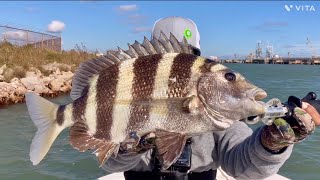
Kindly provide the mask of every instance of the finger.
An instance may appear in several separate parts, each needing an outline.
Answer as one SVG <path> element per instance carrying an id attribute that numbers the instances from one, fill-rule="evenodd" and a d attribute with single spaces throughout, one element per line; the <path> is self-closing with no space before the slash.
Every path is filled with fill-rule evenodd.
<path id="1" fill-rule="evenodd" d="M 306 111 L 312 118 L 313 121 L 315 122 L 316 126 L 320 126 L 320 116 L 316 109 L 311 105 L 309 103 L 303 102 L 302 103 L 302 109 Z"/>
<path id="2" fill-rule="evenodd" d="M 315 125 L 314 121 L 313 121 L 311 116 L 304 110 L 298 107 L 297 106 L 294 110 L 294 113 L 292 117 L 297 121 L 290 121 L 290 123 L 289 123 L 295 131 L 299 138 L 299 140 L 301 135 L 301 138 L 305 138 L 308 134 L 314 131 Z"/>

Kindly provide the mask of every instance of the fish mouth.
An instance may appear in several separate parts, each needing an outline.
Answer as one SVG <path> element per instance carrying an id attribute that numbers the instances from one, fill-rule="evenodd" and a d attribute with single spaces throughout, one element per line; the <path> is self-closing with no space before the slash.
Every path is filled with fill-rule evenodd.
<path id="1" fill-rule="evenodd" d="M 260 88 L 256 88 L 252 90 L 251 90 L 246 93 L 248 98 L 250 99 L 253 104 L 253 108 L 250 114 L 251 116 L 255 116 L 260 115 L 265 113 L 265 103 L 262 101 L 261 100 L 267 97 L 267 93 L 262 89 Z"/>

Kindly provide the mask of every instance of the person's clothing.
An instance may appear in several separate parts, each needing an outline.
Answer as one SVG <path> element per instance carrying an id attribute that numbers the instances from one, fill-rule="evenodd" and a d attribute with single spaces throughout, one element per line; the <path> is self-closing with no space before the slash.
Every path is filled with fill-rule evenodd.
<path id="1" fill-rule="evenodd" d="M 217 171 L 218 170 L 207 170 L 209 171 L 199 172 L 201 173 L 195 172 L 189 173 L 187 174 L 178 172 L 172 173 L 167 173 L 159 175 L 157 172 L 153 172 L 145 171 L 147 172 L 131 171 L 125 171 L 124 174 L 126 180 L 170 180 L 174 179 L 185 180 L 214 180 L 216 179 Z"/>
<path id="2" fill-rule="evenodd" d="M 289 146 L 282 152 L 278 154 L 273 154 L 265 149 L 260 142 L 261 134 L 261 130 L 263 127 L 257 128 L 254 132 L 243 122 L 236 122 L 229 128 L 223 131 L 212 133 L 206 133 L 200 136 L 193 137 L 192 150 L 191 172 L 203 172 L 212 169 L 216 169 L 221 166 L 224 171 L 231 176 L 237 179 L 261 179 L 277 173 L 279 169 L 291 154 L 293 145 Z M 110 173 L 128 171 L 128 170 L 137 171 L 152 171 L 153 167 L 153 158 L 150 158 L 152 153 L 151 150 L 144 153 L 133 156 L 123 155 L 118 155 L 115 159 L 114 155 L 109 159 L 103 167 L 103 169 Z"/>
<path id="3" fill-rule="evenodd" d="M 152 30 L 151 39 L 154 37 L 158 39 L 160 37 L 160 33 L 163 32 L 169 39 L 171 33 L 176 37 L 179 42 L 182 42 L 183 38 L 184 37 L 185 37 L 188 43 L 199 50 L 200 50 L 200 35 L 197 27 L 195 23 L 191 20 L 186 18 L 173 16 L 172 17 L 168 17 L 157 20 L 154 25 Z"/>

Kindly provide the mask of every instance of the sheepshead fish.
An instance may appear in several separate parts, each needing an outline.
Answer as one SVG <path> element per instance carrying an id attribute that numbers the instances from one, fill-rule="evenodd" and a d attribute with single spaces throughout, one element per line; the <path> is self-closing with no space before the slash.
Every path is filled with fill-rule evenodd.
<path id="1" fill-rule="evenodd" d="M 264 108 L 259 100 L 266 98 L 266 92 L 247 81 L 242 75 L 222 65 L 205 58 L 191 54 L 191 50 L 184 38 L 183 42 L 178 42 L 174 36 L 170 34 L 170 40 L 162 32 L 159 39 L 154 38 L 151 42 L 145 39 L 142 45 L 137 42 L 129 46 L 129 50 L 125 51 L 119 48 L 117 53 L 109 53 L 103 57 L 86 61 L 81 64 L 74 76 L 71 97 L 75 100 L 71 103 L 63 105 L 54 104 L 33 93 L 26 93 L 26 100 L 29 113 L 38 130 L 32 141 L 30 152 L 30 158 L 34 165 L 38 164 L 44 157 L 60 132 L 70 126 L 70 145 L 82 152 L 93 149 L 101 167 L 112 154 L 117 155 L 120 145 L 128 139 L 136 138 L 138 143 L 140 137 L 151 133 L 155 135 L 155 145 L 164 169 L 168 168 L 181 154 L 187 138 L 206 132 L 220 131 L 229 127 L 236 121 L 251 116 L 263 114 Z"/>

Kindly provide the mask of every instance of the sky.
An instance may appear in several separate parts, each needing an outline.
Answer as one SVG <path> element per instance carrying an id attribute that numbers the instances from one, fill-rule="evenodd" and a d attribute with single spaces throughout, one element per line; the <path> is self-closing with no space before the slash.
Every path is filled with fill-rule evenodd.
<path id="1" fill-rule="evenodd" d="M 63 49 L 68 50 L 75 48 L 75 44 L 83 44 L 88 50 L 104 52 L 109 49 L 114 49 L 118 46 L 127 50 L 127 43 L 133 44 L 135 40 L 142 42 L 144 36 L 150 39 L 152 26 L 157 19 L 169 16 L 181 16 L 191 19 L 197 24 L 201 37 L 201 50 L 203 56 L 217 56 L 221 58 L 234 57 L 234 53 L 239 57 L 245 57 L 250 53 L 254 53 L 258 41 L 262 41 L 263 55 L 265 55 L 265 48 L 268 44 L 273 46 L 274 53 L 284 57 L 288 56 L 288 51 L 293 56 L 308 56 L 320 54 L 320 2 L 312 1 L 225 1 L 206 1 L 199 2 L 193 1 L 158 1 L 154 2 L 142 1 L 63 1 L 56 2 L 51 1 L 0 1 L 0 25 L 6 25 L 44 32 L 61 32 L 63 43 Z M 0 35 L 5 34 L 4 30 L 0 30 Z"/>

